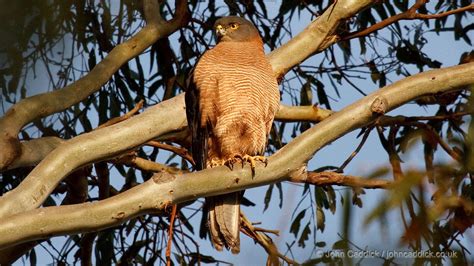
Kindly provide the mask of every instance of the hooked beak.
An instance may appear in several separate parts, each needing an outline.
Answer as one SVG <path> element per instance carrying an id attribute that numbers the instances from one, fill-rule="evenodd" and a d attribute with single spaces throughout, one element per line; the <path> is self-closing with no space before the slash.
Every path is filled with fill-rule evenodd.
<path id="1" fill-rule="evenodd" d="M 217 37 L 220 38 L 224 36 L 225 36 L 226 32 L 226 29 L 221 25 L 217 25 L 216 27 L 216 31 L 215 29 Z"/>

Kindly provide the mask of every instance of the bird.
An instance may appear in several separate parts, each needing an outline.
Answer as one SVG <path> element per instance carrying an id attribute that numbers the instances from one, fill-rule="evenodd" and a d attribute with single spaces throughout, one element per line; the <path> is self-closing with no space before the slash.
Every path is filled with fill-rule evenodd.
<path id="1" fill-rule="evenodd" d="M 192 145 L 191 150 L 197 170 L 219 166 L 226 165 L 232 168 L 236 162 L 250 163 L 253 175 L 257 161 L 266 163 L 267 159 L 263 156 L 265 151 L 275 115 L 279 107 L 280 99 L 280 93 L 277 80 L 270 63 L 265 56 L 263 41 L 256 27 L 247 19 L 237 16 L 227 16 L 216 20 L 214 27 L 217 43 L 214 47 L 204 52 L 197 62 L 190 76 L 185 94 L 186 112 L 189 127 L 192 134 Z M 225 247 L 235 254 L 240 252 L 240 203 L 244 192 L 234 192 L 232 193 L 205 198 L 209 212 L 208 217 L 208 223 L 210 238 L 214 248 L 220 251 Z"/>

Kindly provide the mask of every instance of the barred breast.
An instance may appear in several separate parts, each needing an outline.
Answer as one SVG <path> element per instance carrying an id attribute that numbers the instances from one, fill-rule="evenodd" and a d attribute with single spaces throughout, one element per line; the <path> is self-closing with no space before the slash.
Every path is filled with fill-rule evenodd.
<path id="1" fill-rule="evenodd" d="M 277 82 L 270 65 L 265 56 L 261 42 L 221 42 L 215 47 L 205 53 L 196 66 L 194 79 L 200 92 L 200 104 L 202 114 L 201 124 L 211 123 L 212 135 L 210 142 L 210 156 L 214 157 L 227 158 L 236 154 L 245 154 L 254 155 L 263 153 L 272 123 L 279 104 L 280 96 Z"/>

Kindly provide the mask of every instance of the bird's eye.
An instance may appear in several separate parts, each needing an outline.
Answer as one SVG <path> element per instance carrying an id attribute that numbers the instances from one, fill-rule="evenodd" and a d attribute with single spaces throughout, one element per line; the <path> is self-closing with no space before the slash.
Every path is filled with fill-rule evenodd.
<path id="1" fill-rule="evenodd" d="M 238 28 L 239 26 L 239 25 L 235 23 L 231 23 L 230 25 L 231 29 L 235 29 L 234 30 Z"/>

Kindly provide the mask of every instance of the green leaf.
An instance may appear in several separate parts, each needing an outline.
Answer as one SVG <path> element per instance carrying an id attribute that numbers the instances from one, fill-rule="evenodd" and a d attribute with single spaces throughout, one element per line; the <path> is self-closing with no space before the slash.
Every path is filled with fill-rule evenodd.
<path id="1" fill-rule="evenodd" d="M 90 70 L 91 70 L 95 67 L 96 63 L 95 49 L 94 51 L 93 47 L 89 53 L 88 63 L 89 69 Z"/>
<path id="2" fill-rule="evenodd" d="M 264 201 L 264 211 L 263 209 L 264 213 L 267 209 L 271 200 L 271 197 L 273 190 L 274 185 L 272 184 L 271 183 L 268 187 L 268 188 L 265 194 Z"/>
<path id="3" fill-rule="evenodd" d="M 312 77 L 308 77 L 306 82 L 302 87 L 300 93 L 300 104 L 303 105 L 312 105 L 312 97 L 313 99 L 311 86 L 312 82 L 311 81 Z"/>
<path id="4" fill-rule="evenodd" d="M 311 232 L 310 227 L 310 222 L 308 222 L 305 227 L 298 241 L 298 246 L 305 248 L 305 241 L 309 239 L 309 236 Z"/>
<path id="5" fill-rule="evenodd" d="M 162 79 L 158 79 L 149 86 L 148 91 L 148 97 L 150 97 L 150 98 L 154 96 L 159 88 L 162 86 L 163 86 L 163 81 Z"/>
<path id="6" fill-rule="evenodd" d="M 300 228 L 301 221 L 304 217 L 305 215 L 306 209 L 304 209 L 298 214 L 292 223 L 290 228 L 290 232 L 294 234 L 295 238 L 297 236 Z"/>
<path id="7" fill-rule="evenodd" d="M 343 239 L 342 239 L 338 241 L 337 241 L 333 244 L 332 249 L 337 250 L 339 250 L 346 249 L 348 245 L 347 246 L 347 241 Z"/>
<path id="8" fill-rule="evenodd" d="M 102 124 L 109 120 L 108 112 L 109 106 L 109 101 L 107 93 L 103 88 L 99 93 L 99 104 L 98 108 L 99 124 Z"/>
<path id="9" fill-rule="evenodd" d="M 366 217 L 365 222 L 367 224 L 374 220 L 376 218 L 382 216 L 386 213 L 392 209 L 400 206 L 406 199 L 410 198 L 410 194 L 412 190 L 412 188 L 420 183 L 425 175 L 425 173 L 418 172 L 414 171 L 407 171 L 401 180 L 397 180 L 396 183 L 392 184 L 392 188 L 389 192 L 388 196 L 380 202 L 370 214 Z"/>
<path id="10" fill-rule="evenodd" d="M 335 192 L 332 186 L 329 186 L 325 189 L 327 190 L 327 194 L 329 203 L 329 208 L 332 214 L 335 214 L 336 208 L 337 207 L 336 196 Z"/>
<path id="11" fill-rule="evenodd" d="M 57 205 L 53 198 L 50 196 L 49 195 L 43 203 L 43 207 L 55 206 Z"/>
<path id="12" fill-rule="evenodd" d="M 34 247 L 29 253 L 30 265 L 33 266 L 37 264 L 37 258 L 36 253 Z"/>
<path id="13" fill-rule="evenodd" d="M 143 94 L 144 87 L 145 81 L 144 75 L 143 68 L 141 64 L 140 57 L 136 57 L 135 59 L 138 72 L 137 75 L 138 76 L 134 79 L 138 79 L 140 88 Z"/>
<path id="14" fill-rule="evenodd" d="M 319 187 L 315 187 L 315 195 L 316 203 L 318 207 L 323 207 L 326 209 L 330 208 L 329 207 L 329 204 L 328 199 L 326 193 L 323 188 Z"/>
<path id="15" fill-rule="evenodd" d="M 185 256 L 192 258 L 189 264 L 190 265 L 197 265 L 201 263 L 214 263 L 218 262 L 216 259 L 211 256 L 193 252 L 185 255 Z"/>
<path id="16" fill-rule="evenodd" d="M 99 232 L 97 240 L 95 247 L 96 265 L 111 265 L 114 257 L 115 257 L 114 252 L 114 234 L 112 229 L 110 229 L 100 232 Z"/>
<path id="17" fill-rule="evenodd" d="M 357 207 L 362 208 L 363 204 L 362 200 L 360 199 L 359 194 L 362 194 L 360 193 L 359 193 L 354 190 L 354 192 L 352 198 L 352 202 L 353 204 L 359 206 Z M 366 193 L 361 193 L 364 194 Z"/>
<path id="18" fill-rule="evenodd" d="M 244 195 L 241 200 L 241 205 L 248 207 L 252 207 L 257 205 L 246 197 Z"/>
<path id="19" fill-rule="evenodd" d="M 133 219 L 131 219 L 127 224 L 125 228 L 126 236 L 129 236 L 130 234 L 133 230 L 137 222 L 137 219 L 135 218 Z"/>
<path id="20" fill-rule="evenodd" d="M 391 170 L 387 167 L 381 167 L 376 169 L 367 175 L 367 178 L 370 179 L 375 178 L 382 177 L 388 174 Z"/>
<path id="21" fill-rule="evenodd" d="M 206 239 L 208 235 L 208 212 L 209 212 L 208 208 L 208 204 L 204 204 L 202 210 L 202 214 L 200 222 L 199 232 L 199 236 L 203 239 Z"/>
<path id="22" fill-rule="evenodd" d="M 325 215 L 323 209 L 319 207 L 317 207 L 316 211 L 316 215 L 317 229 L 321 231 L 322 232 L 324 232 L 325 226 Z"/>
<path id="23" fill-rule="evenodd" d="M 86 132 L 90 132 L 92 130 L 92 126 L 89 119 L 88 118 L 85 113 L 83 113 L 79 115 L 79 120 L 85 131 Z"/>
<path id="24" fill-rule="evenodd" d="M 189 222 L 184 213 L 180 210 L 179 213 L 179 221 L 181 221 L 184 225 L 190 232 L 194 234 L 194 230 L 192 226 Z"/>
<path id="25" fill-rule="evenodd" d="M 317 92 L 318 100 L 320 104 L 325 106 L 327 109 L 331 110 L 331 108 L 328 97 L 324 89 L 324 85 L 322 82 L 318 81 L 316 81 Z M 340 84 L 340 79 L 338 81 Z"/>
<path id="26" fill-rule="evenodd" d="M 326 242 L 322 241 L 318 242 L 316 242 L 316 246 L 321 248 L 326 246 Z"/>
<path id="27" fill-rule="evenodd" d="M 281 183 L 276 183 L 276 187 L 278 188 L 280 203 L 279 201 L 279 207 L 281 210 L 283 203 L 283 194 L 282 187 Z"/>

